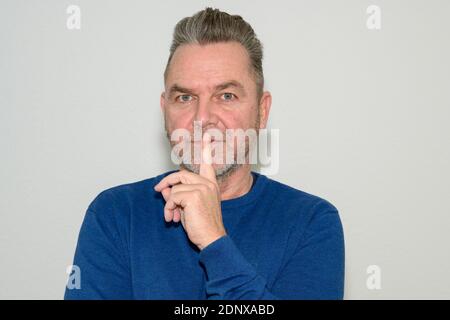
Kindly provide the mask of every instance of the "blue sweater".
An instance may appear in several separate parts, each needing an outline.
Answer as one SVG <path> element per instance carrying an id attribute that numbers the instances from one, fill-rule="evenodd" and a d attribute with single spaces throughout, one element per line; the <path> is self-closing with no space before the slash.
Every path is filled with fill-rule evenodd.
<path id="1" fill-rule="evenodd" d="M 164 199 L 153 188 L 163 177 L 175 171 L 170 171 L 153 178 L 112 188 L 100 193 L 88 208 L 80 231 L 73 264 L 80 268 L 80 289 L 66 289 L 64 299 L 342 299 L 344 288 L 344 242 L 342 226 L 337 209 L 328 201 L 280 183 L 253 171 L 254 183 L 247 195 L 221 202 L 223 221 L 227 234 L 210 244 L 201 251 L 189 241 L 181 223 L 165 222 L 163 215 Z"/>

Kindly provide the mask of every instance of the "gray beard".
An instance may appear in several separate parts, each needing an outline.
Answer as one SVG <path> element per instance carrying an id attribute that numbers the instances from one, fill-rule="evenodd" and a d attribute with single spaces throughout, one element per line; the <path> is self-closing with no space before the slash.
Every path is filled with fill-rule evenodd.
<path id="1" fill-rule="evenodd" d="M 242 164 L 234 163 L 230 164 L 226 164 L 218 168 L 215 168 L 215 172 L 216 178 L 217 180 L 221 180 L 225 179 L 233 174 L 237 169 L 241 167 Z M 194 173 L 199 174 L 200 169 L 200 165 L 187 164 L 182 162 L 179 166 L 189 171 Z"/>
<path id="2" fill-rule="evenodd" d="M 235 161 L 231 164 L 226 164 L 223 166 L 215 169 L 216 178 L 219 182 L 225 179 L 230 176 L 243 165 Z M 194 165 L 191 163 L 187 163 L 187 164 L 182 161 L 180 167 L 194 173 L 199 174 L 200 169 L 200 165 Z M 166 136 L 169 142 L 169 145 L 173 146 L 172 145 L 166 119 L 164 119 L 164 125 L 166 133 Z M 254 127 L 259 133 L 259 108 L 258 110 L 257 119 Z M 246 159 L 248 159 L 249 150 L 246 146 L 245 155 Z"/>

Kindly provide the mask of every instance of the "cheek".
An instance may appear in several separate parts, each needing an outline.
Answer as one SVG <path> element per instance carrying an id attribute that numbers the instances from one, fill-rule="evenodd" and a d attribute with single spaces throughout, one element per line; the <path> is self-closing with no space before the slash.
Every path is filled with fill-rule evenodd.
<path id="1" fill-rule="evenodd" d="M 166 126 L 170 132 L 171 131 L 178 128 L 184 128 L 189 130 L 192 126 L 192 117 L 188 114 L 181 114 L 178 112 L 173 112 L 170 110 L 168 110 L 165 115 L 165 118 Z"/>
<path id="2" fill-rule="evenodd" d="M 249 107 L 243 110 L 240 110 L 234 113 L 228 114 L 223 117 L 223 121 L 227 128 L 244 129 L 253 128 L 257 117 L 257 110 Z"/>
<path id="3" fill-rule="evenodd" d="M 242 115 L 236 112 L 231 112 L 227 113 L 223 113 L 219 115 L 220 121 L 225 129 L 232 129 L 241 128 L 243 124 L 244 118 L 242 118 Z"/>

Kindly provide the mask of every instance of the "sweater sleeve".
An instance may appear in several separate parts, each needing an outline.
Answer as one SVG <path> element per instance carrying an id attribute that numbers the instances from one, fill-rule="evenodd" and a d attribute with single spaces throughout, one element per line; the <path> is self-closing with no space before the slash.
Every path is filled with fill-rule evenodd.
<path id="1" fill-rule="evenodd" d="M 73 264 L 79 268 L 80 272 L 80 288 L 70 288 L 66 287 L 64 299 L 68 300 L 109 299 L 132 299 L 132 294 L 129 265 L 127 262 L 124 243 L 121 239 L 117 221 L 115 221 L 114 213 L 113 202 L 109 200 L 104 200 L 106 194 L 101 194 L 90 206 L 87 211 L 79 234 L 78 241 Z"/>
<path id="2" fill-rule="evenodd" d="M 337 210 L 316 215 L 310 222 L 294 252 L 287 262 L 283 265 L 273 285 L 269 288 L 266 281 L 245 258 L 228 235 L 220 238 L 203 249 L 199 255 L 199 261 L 204 267 L 207 275 L 206 288 L 208 299 L 253 300 L 302 299 L 342 299 L 344 290 L 344 241 L 342 227 Z"/>

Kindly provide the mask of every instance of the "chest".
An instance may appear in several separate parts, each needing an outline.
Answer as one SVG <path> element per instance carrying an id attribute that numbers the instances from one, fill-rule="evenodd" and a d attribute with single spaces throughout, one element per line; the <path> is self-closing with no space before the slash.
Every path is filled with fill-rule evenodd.
<path id="1" fill-rule="evenodd" d="M 198 259 L 198 250 L 189 240 L 181 224 L 167 224 L 162 219 L 150 219 L 146 221 L 135 221 L 130 234 L 130 262 L 134 294 L 137 299 L 206 299 L 205 284 L 205 273 Z M 288 240 L 286 226 L 275 223 L 269 219 L 260 219 L 261 215 L 254 214 L 250 215 L 246 214 L 238 219 L 228 219 L 224 214 L 224 222 L 227 232 L 241 253 L 260 275 L 266 279 L 269 289 L 275 280 L 285 253 L 284 249 Z"/>

